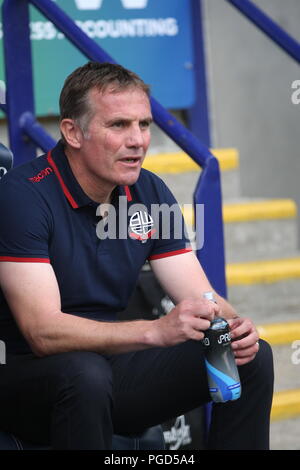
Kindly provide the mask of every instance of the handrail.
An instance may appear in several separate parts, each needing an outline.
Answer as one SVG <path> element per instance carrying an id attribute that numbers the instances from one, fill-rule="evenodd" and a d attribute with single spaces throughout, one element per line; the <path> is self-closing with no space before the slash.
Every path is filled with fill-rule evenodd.
<path id="1" fill-rule="evenodd" d="M 300 63 L 300 43 L 285 31 L 275 22 L 257 6 L 249 0 L 225 0 L 236 8 L 262 31 L 296 61 Z"/>
<path id="2" fill-rule="evenodd" d="M 26 134 L 38 148 L 41 148 L 45 153 L 56 145 L 56 142 L 45 130 L 37 121 L 32 113 L 28 112 L 24 112 L 20 120 L 20 126 Z"/>
<path id="3" fill-rule="evenodd" d="M 10 138 L 10 145 L 17 162 L 21 162 L 34 158 L 37 144 L 46 152 L 52 145 L 52 140 L 35 120 L 32 77 L 30 33 L 29 32 L 29 18 L 28 7 L 30 2 L 48 19 L 89 59 L 100 62 L 115 62 L 112 58 L 105 52 L 76 25 L 70 17 L 51 0 L 4 0 L 3 7 L 3 33 L 6 79 L 8 85 L 7 104 Z M 203 144 L 173 116 L 151 96 L 152 113 L 155 123 L 172 139 L 196 162 L 203 168 L 194 195 L 194 204 L 204 204 L 205 217 L 204 234 L 204 247 L 196 252 L 207 275 L 215 289 L 226 298 L 226 291 L 222 203 L 219 163 L 207 147 Z M 24 135 L 28 136 L 30 140 L 24 141 Z M 18 62 L 18 69 L 14 66 Z M 22 90 L 19 89 L 22 82 Z"/>

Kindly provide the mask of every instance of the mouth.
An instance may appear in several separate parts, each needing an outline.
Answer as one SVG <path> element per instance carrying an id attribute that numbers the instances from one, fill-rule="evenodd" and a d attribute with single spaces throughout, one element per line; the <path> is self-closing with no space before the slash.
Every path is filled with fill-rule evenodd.
<path id="1" fill-rule="evenodd" d="M 133 166 L 137 166 L 141 163 L 142 159 L 141 157 L 127 157 L 119 160 L 120 162 L 124 164 Z"/>

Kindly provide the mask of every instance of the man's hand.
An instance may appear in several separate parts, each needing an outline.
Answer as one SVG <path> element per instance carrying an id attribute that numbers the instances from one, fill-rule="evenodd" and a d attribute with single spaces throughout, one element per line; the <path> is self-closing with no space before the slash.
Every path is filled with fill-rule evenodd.
<path id="1" fill-rule="evenodd" d="M 164 347 L 178 344 L 190 339 L 201 341 L 204 337 L 204 331 L 209 328 L 210 324 L 214 317 L 220 313 L 220 309 L 218 305 L 205 299 L 188 299 L 180 302 L 165 316 L 152 322 L 153 328 L 151 332 L 151 342 L 156 345 Z"/>
<path id="2" fill-rule="evenodd" d="M 239 318 L 231 319 L 227 320 L 229 324 L 232 341 L 232 349 L 233 349 L 237 365 L 243 365 L 253 360 L 259 350 L 259 346 L 258 342 L 259 338 L 259 335 L 255 326 L 251 320 L 247 318 Z"/>

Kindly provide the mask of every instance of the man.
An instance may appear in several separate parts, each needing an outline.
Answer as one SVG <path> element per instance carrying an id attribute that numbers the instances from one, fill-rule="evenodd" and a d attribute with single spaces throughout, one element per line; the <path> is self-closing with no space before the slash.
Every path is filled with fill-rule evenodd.
<path id="1" fill-rule="evenodd" d="M 272 361 L 270 349 L 262 340 L 258 346 L 258 333 L 252 321 L 238 317 L 228 302 L 216 293 L 217 304 L 203 299 L 203 293 L 213 289 L 184 237 L 176 238 L 172 227 L 168 239 L 150 231 L 143 237 L 99 237 L 97 229 L 102 208 L 109 204 L 115 209 L 119 223 L 124 216 L 119 201 L 126 197 L 128 206 L 137 202 L 150 210 L 151 204 L 173 204 L 175 200 L 162 181 L 151 173 L 141 169 L 150 141 L 151 112 L 148 88 L 138 76 L 120 66 L 108 64 L 89 63 L 73 72 L 66 80 L 60 98 L 62 140 L 50 153 L 9 172 L 0 184 L 1 239 L 0 244 L 0 281 L 3 294 L 0 330 L 8 350 L 7 364 L 0 368 L 0 422 L 2 427 L 34 442 L 50 442 L 54 449 L 110 449 L 112 433 L 134 433 L 178 415 L 209 401 L 208 388 L 204 364 L 202 339 L 214 316 L 221 314 L 229 319 L 236 361 L 240 368 L 243 393 L 239 400 L 214 407 L 209 443 L 209 448 L 248 449 L 268 448 L 269 417 L 272 398 Z M 163 287 L 176 305 L 168 315 L 153 321 L 116 321 L 116 313 L 125 308 L 141 268 L 147 259 Z"/>

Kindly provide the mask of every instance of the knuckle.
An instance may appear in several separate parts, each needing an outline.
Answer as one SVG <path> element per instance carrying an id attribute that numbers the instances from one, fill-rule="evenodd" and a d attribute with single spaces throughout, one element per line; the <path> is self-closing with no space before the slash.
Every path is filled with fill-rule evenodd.
<path id="1" fill-rule="evenodd" d="M 199 341 L 203 339 L 204 337 L 204 336 L 203 332 L 199 331 L 194 331 L 194 332 L 191 339 L 193 339 Z"/>
<path id="2" fill-rule="evenodd" d="M 179 309 L 180 313 L 185 314 L 190 313 L 192 309 L 192 306 L 190 301 L 188 300 L 183 300 L 179 306 Z"/>
<path id="3" fill-rule="evenodd" d="M 201 320 L 201 329 L 205 330 L 209 328 L 210 326 L 210 321 L 208 319 L 205 319 Z"/>
<path id="4" fill-rule="evenodd" d="M 179 305 L 180 306 L 183 308 L 189 307 L 191 303 L 192 302 L 188 299 L 185 299 L 181 301 Z"/>

